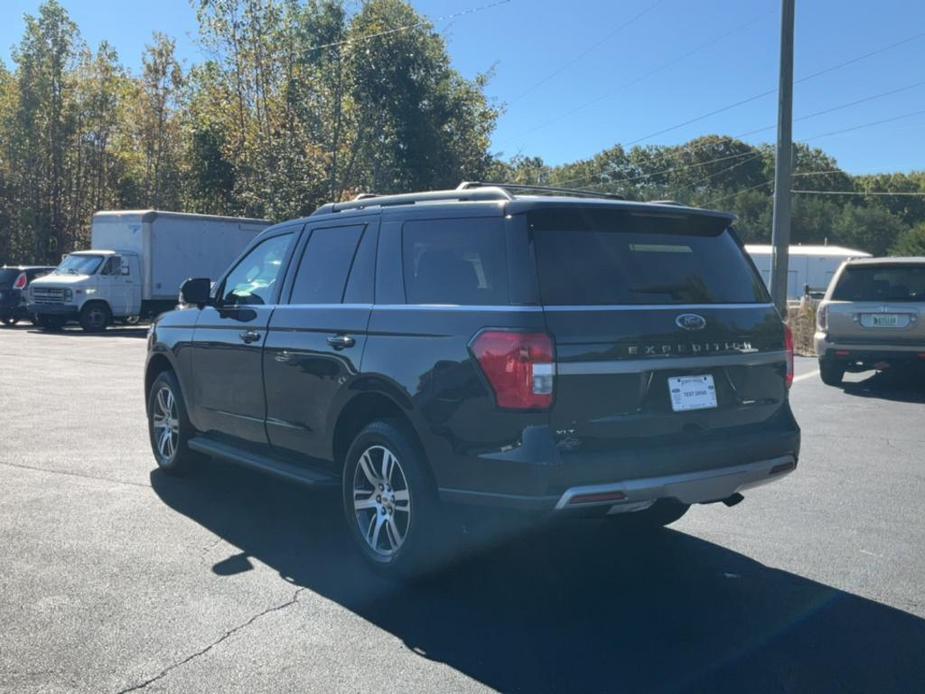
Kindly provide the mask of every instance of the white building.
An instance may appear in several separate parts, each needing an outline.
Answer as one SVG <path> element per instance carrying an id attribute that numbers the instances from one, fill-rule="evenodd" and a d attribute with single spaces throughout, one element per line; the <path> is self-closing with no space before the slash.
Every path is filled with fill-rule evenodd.
<path id="1" fill-rule="evenodd" d="M 788 299 L 798 299 L 803 295 L 806 284 L 812 289 L 822 291 L 826 289 L 832 277 L 842 262 L 848 258 L 871 257 L 871 254 L 858 250 L 836 246 L 820 245 L 790 245 L 788 272 Z M 770 276 L 772 257 L 772 246 L 749 244 L 745 248 L 752 258 L 766 284 L 770 287 Z"/>

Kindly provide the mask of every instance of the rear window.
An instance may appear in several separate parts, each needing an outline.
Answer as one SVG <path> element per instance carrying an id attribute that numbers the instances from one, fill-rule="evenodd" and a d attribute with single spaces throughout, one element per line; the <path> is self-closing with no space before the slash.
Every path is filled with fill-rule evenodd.
<path id="1" fill-rule="evenodd" d="M 925 266 L 921 265 L 858 265 L 845 268 L 833 293 L 833 299 L 843 301 L 925 302 Z"/>
<path id="2" fill-rule="evenodd" d="M 542 300 L 545 305 L 584 305 L 753 303 L 770 301 L 766 289 L 723 219 L 692 215 L 656 215 L 619 211 L 581 210 L 542 210 L 527 215 L 536 255 Z"/>
<path id="3" fill-rule="evenodd" d="M 509 303 L 509 292 L 504 230 L 500 219 L 435 220 L 407 222 L 403 228 L 403 263 L 406 300 L 409 304 L 475 305 L 501 305 Z"/>

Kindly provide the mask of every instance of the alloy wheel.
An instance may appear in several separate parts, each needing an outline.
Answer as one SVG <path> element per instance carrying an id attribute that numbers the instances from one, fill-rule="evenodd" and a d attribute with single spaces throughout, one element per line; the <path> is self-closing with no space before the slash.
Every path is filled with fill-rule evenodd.
<path id="1" fill-rule="evenodd" d="M 369 547 L 377 556 L 388 559 L 397 552 L 406 539 L 411 521 L 411 495 L 406 477 L 397 456 L 385 446 L 375 445 L 366 449 L 360 456 L 353 479 L 353 502 L 356 519 L 360 532 Z"/>
<path id="2" fill-rule="evenodd" d="M 160 387 L 155 398 L 152 416 L 152 421 L 156 448 L 164 463 L 170 464 L 176 455 L 179 439 L 179 419 L 176 399 L 170 388 L 165 385 Z"/>

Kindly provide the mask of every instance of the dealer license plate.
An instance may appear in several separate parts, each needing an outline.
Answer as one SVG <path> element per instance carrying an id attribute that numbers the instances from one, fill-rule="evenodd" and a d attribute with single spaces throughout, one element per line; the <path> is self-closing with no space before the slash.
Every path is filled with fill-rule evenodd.
<path id="1" fill-rule="evenodd" d="M 714 380 L 712 375 L 669 377 L 668 384 L 672 407 L 675 412 L 713 408 L 717 406 L 716 394 Z"/>
<path id="2" fill-rule="evenodd" d="M 862 326 L 876 328 L 890 328 L 905 327 L 908 325 L 909 319 L 907 315 L 892 313 L 884 313 L 882 314 L 862 314 L 861 319 Z"/>

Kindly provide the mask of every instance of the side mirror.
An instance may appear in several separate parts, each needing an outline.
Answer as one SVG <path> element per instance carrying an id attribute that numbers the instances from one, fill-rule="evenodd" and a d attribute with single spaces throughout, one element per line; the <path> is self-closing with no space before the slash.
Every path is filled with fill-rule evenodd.
<path id="1" fill-rule="evenodd" d="M 180 299 L 183 304 L 191 305 L 195 305 L 201 308 L 212 303 L 211 294 L 211 280 L 208 278 L 194 278 L 186 280 L 181 286 L 180 293 Z"/>

